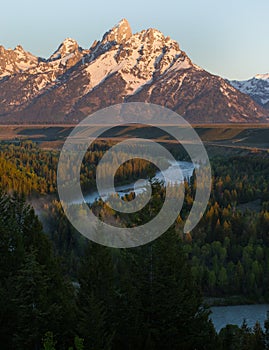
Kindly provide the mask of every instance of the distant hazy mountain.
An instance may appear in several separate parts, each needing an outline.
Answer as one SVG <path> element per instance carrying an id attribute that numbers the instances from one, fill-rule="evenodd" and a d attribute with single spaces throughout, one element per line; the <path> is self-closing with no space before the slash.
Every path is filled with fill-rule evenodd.
<path id="1" fill-rule="evenodd" d="M 265 108 L 269 109 L 269 74 L 259 74 L 254 77 L 254 78 L 244 81 L 237 81 L 235 80 L 230 82 L 233 86 L 242 92 L 249 95 L 250 96 L 259 104 Z"/>
<path id="2" fill-rule="evenodd" d="M 95 41 L 89 49 L 81 49 L 75 40 L 66 39 L 52 55 L 47 59 L 38 58 L 25 51 L 19 45 L 13 50 L 6 50 L 0 46 L 0 123 L 76 123 L 89 114 L 101 108 L 117 103 L 132 101 L 150 102 L 165 106 L 177 112 L 192 122 L 206 123 L 211 122 L 260 122 L 265 120 L 269 113 L 250 97 L 234 88 L 231 84 L 220 77 L 211 74 L 194 64 L 176 42 L 155 29 L 144 30 L 133 35 L 129 24 L 125 19 L 103 35 L 102 41 Z"/>

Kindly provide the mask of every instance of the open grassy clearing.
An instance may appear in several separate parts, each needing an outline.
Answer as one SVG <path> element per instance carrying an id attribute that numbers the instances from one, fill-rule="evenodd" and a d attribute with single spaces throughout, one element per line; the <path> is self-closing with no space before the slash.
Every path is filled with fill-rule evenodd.
<path id="1" fill-rule="evenodd" d="M 269 124 L 246 125 L 238 124 L 234 125 L 226 124 L 214 125 L 194 125 L 196 131 L 202 140 L 208 145 L 228 148 L 249 149 L 256 149 L 269 150 Z M 39 143 L 41 148 L 46 148 L 59 149 L 74 127 L 74 125 L 8 125 L 4 126 L 0 126 L 0 141 L 12 141 L 31 140 Z M 131 138 L 135 137 L 156 139 L 159 142 L 173 142 L 173 140 L 162 130 L 145 126 L 137 126 L 116 127 L 112 128 L 101 136 L 105 139 L 114 139 L 121 140 L 125 138 Z M 167 126 L 168 130 L 174 128 L 174 126 Z"/>

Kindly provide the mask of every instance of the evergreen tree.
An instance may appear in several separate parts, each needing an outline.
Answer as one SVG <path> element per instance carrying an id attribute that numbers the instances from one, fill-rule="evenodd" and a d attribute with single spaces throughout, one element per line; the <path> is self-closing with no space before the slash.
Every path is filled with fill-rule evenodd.
<path id="1" fill-rule="evenodd" d="M 265 343 L 266 349 L 269 349 L 269 311 L 267 311 L 267 315 L 266 319 L 264 323 L 265 333 Z"/>
<path id="2" fill-rule="evenodd" d="M 235 325 L 228 324 L 223 328 L 221 330 L 219 334 L 220 349 L 223 350 L 241 350 L 241 344 L 240 346 L 241 338 L 241 331 L 239 327 Z"/>
<path id="3" fill-rule="evenodd" d="M 161 349 L 165 348 L 176 349 L 210 349 L 210 344 L 214 344 L 215 332 L 212 323 L 208 320 L 209 312 L 202 304 L 202 298 L 198 287 L 191 277 L 190 269 L 184 256 L 178 236 L 171 230 L 154 242 L 146 246 L 137 248 L 128 252 L 127 272 L 129 279 L 125 277 L 122 282 L 126 285 L 123 298 L 127 298 L 126 304 L 130 309 L 121 326 L 125 335 L 125 348 L 132 349 Z M 132 329 L 135 329 L 135 343 L 130 343 Z"/>
<path id="4" fill-rule="evenodd" d="M 42 231 L 42 227 L 33 211 L 25 202 L 24 198 L 16 196 L 11 197 L 0 195 L 0 247 L 1 251 L 0 270 L 1 279 L 0 286 L 0 292 L 4 299 L 0 303 L 0 341 L 2 349 L 39 349 L 44 334 L 49 331 L 53 332 L 58 345 L 63 347 L 69 343 L 69 338 L 73 339 L 75 309 L 73 288 L 66 278 L 62 275 L 62 271 L 57 259 L 54 257 L 50 243 Z"/>
<path id="5" fill-rule="evenodd" d="M 256 322 L 253 328 L 254 337 L 253 338 L 253 348 L 256 350 L 264 350 L 265 348 L 265 336 L 263 331 L 259 322 Z"/>
<path id="6" fill-rule="evenodd" d="M 245 319 L 244 318 L 241 328 L 240 345 L 240 350 L 248 350 L 252 349 L 252 340 L 253 336 L 251 330 L 252 329 L 248 327 Z"/>
<path id="7" fill-rule="evenodd" d="M 114 304 L 113 295 L 114 291 L 113 288 L 114 270 L 112 260 L 111 252 L 109 248 L 90 242 L 89 242 L 87 246 L 85 254 L 80 267 L 79 280 L 80 285 L 78 297 L 79 318 L 78 331 L 84 340 L 86 349 L 110 349 L 113 335 L 113 320 Z"/>

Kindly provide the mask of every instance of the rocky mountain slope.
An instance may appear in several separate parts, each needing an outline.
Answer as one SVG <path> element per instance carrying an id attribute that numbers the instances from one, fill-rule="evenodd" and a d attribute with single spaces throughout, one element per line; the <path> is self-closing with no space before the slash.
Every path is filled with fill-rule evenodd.
<path id="1" fill-rule="evenodd" d="M 260 122 L 265 120 L 269 113 L 245 94 L 240 92 L 222 78 L 211 74 L 194 64 L 176 42 L 155 29 L 147 29 L 133 35 L 128 21 L 124 19 L 117 25 L 107 32 L 100 41 L 95 41 L 91 47 L 86 50 L 79 47 L 76 41 L 67 38 L 52 55 L 47 59 L 38 58 L 25 51 L 19 46 L 12 50 L 6 50 L 0 46 L 0 123 L 76 123 L 92 112 L 112 104 L 133 101 L 156 103 L 170 108 L 179 113 L 191 122 L 205 123 L 210 122 Z"/>
<path id="2" fill-rule="evenodd" d="M 251 79 L 244 81 L 237 81 L 235 80 L 230 82 L 233 86 L 242 92 L 249 95 L 250 96 L 259 104 L 263 107 L 269 110 L 269 74 L 259 74 L 257 75 Z"/>

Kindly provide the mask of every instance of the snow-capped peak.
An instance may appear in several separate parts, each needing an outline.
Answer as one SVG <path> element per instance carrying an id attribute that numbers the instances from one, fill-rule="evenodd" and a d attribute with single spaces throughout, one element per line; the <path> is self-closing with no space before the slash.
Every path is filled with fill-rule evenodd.
<path id="1" fill-rule="evenodd" d="M 148 29 L 142 32 L 144 32 L 145 37 L 147 37 L 153 40 L 163 40 L 165 38 L 163 33 L 158 30 L 154 28 L 150 28 Z"/>
<path id="2" fill-rule="evenodd" d="M 269 74 L 257 74 L 254 78 L 244 81 L 231 81 L 231 84 L 236 88 L 242 92 L 249 95 L 258 103 L 262 106 L 268 108 L 269 100 Z"/>
<path id="3" fill-rule="evenodd" d="M 79 49 L 78 43 L 73 39 L 69 38 L 66 38 L 60 45 L 56 51 L 50 56 L 49 61 L 53 61 L 58 59 L 63 58 L 69 55 L 78 51 Z"/>
<path id="4" fill-rule="evenodd" d="M 119 44 L 120 44 L 128 40 L 132 35 L 132 31 L 129 23 L 126 19 L 122 19 L 121 21 L 110 30 L 106 33 L 104 35 L 102 39 L 102 43 L 104 44 L 108 42 L 115 42 Z"/>
<path id="5" fill-rule="evenodd" d="M 71 38 L 67 38 L 63 41 L 62 45 L 65 49 L 66 48 L 67 51 L 69 51 L 69 54 L 73 49 L 74 51 L 74 47 L 78 47 L 77 41 Z"/>
<path id="6" fill-rule="evenodd" d="M 14 51 L 17 51 L 25 53 L 25 51 L 21 45 L 17 45 L 14 49 Z"/>
<path id="7" fill-rule="evenodd" d="M 120 20 L 117 25 L 114 26 L 118 28 L 123 27 L 130 27 L 130 25 L 127 19 L 124 18 Z"/>
<path id="8" fill-rule="evenodd" d="M 196 122 L 202 122 L 215 121 L 218 115 L 217 121 L 258 121 L 267 117 L 267 112 L 256 104 L 248 97 L 240 93 L 225 82 L 219 77 L 212 75 L 192 63 L 189 57 L 182 51 L 177 42 L 164 35 L 158 30 L 152 28 L 132 34 L 128 20 L 124 19 L 106 33 L 101 41 L 95 41 L 91 48 L 87 50 L 80 48 L 75 40 L 69 38 L 65 39 L 49 59 L 38 58 L 25 51 L 22 47 L 18 46 L 13 50 L 0 46 L 0 91 L 1 115 L 5 117 L 5 122 L 16 120 L 35 121 L 36 116 L 40 116 L 39 122 L 57 121 L 79 121 L 83 116 L 115 103 L 130 102 L 149 102 L 165 106 Z M 259 103 L 266 107 L 269 102 L 269 85 L 268 74 L 255 76 L 251 81 L 234 83 L 239 88 L 248 93 Z"/>
<path id="9" fill-rule="evenodd" d="M 190 59 L 181 51 L 177 42 L 165 36 L 159 30 L 151 28 L 132 35 L 130 30 L 128 33 L 129 24 L 126 20 L 122 20 L 118 25 L 105 34 L 102 41 L 96 44 L 93 49 L 97 54 L 91 55 L 94 59 L 87 61 L 88 65 L 86 69 L 87 74 L 90 80 L 90 84 L 88 84 L 88 91 L 95 88 L 113 74 L 117 73 L 126 84 L 125 88 L 126 94 L 131 95 L 137 92 L 143 86 L 152 82 L 154 78 L 161 75 L 169 70 L 174 72 L 187 69 L 194 67 Z M 124 33 L 129 35 L 124 37 L 124 42 L 120 43 L 119 37 Z"/>
<path id="10" fill-rule="evenodd" d="M 264 80 L 269 80 L 269 73 L 265 73 L 267 74 L 258 74 L 254 77 L 257 79 Z"/>
<path id="11" fill-rule="evenodd" d="M 2 46 L 0 46 L 0 79 L 6 76 L 11 75 L 15 73 L 26 71 L 31 68 L 36 67 L 38 63 L 38 58 L 29 52 L 25 51 L 21 45 L 17 45 L 14 50 L 10 49 L 6 49 Z"/>

